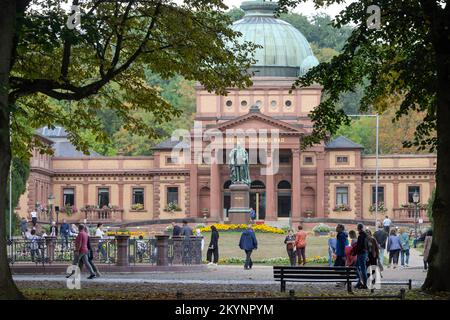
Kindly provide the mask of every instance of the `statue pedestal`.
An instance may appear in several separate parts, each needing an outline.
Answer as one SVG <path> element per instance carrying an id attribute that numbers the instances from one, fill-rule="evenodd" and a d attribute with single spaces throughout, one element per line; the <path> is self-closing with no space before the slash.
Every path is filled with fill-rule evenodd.
<path id="1" fill-rule="evenodd" d="M 231 200 L 231 206 L 229 210 L 229 223 L 234 224 L 246 224 L 250 223 L 251 219 L 250 214 L 251 211 L 249 207 L 249 193 L 250 187 L 246 184 L 230 184 Z"/>

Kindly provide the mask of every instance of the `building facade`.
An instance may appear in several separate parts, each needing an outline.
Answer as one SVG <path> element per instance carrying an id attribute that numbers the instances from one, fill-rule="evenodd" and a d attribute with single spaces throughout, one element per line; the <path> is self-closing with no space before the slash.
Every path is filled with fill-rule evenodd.
<path id="1" fill-rule="evenodd" d="M 54 156 L 41 155 L 35 151 L 31 160 L 31 174 L 17 209 L 21 216 L 27 216 L 35 207 L 46 207 L 50 194 L 54 197 L 53 206 L 59 208 L 59 218 L 74 221 L 132 222 L 187 218 L 207 219 L 212 222 L 226 221 L 230 204 L 230 179 L 226 156 L 236 141 L 244 145 L 251 156 L 256 155 L 250 166 L 251 187 L 249 204 L 257 212 L 257 219 L 276 224 L 339 220 L 346 221 L 373 221 L 375 198 L 375 156 L 363 155 L 363 147 L 342 136 L 302 150 L 302 139 L 312 133 L 312 123 L 308 115 L 320 102 L 322 89 L 319 85 L 298 89 L 291 89 L 296 78 L 318 63 L 307 41 L 301 33 L 289 24 L 272 16 L 276 5 L 270 2 L 248 1 L 241 6 L 246 13 L 244 18 L 234 23 L 233 28 L 242 33 L 242 39 L 263 45 L 256 52 L 257 63 L 251 68 L 255 73 L 252 87 L 242 90 L 230 88 L 228 96 L 219 96 L 207 91 L 199 84 L 196 88 L 196 121 L 187 141 L 167 140 L 155 146 L 153 156 L 125 156 L 105 157 L 94 153 L 85 157 L 71 145 L 63 128 L 37 130 L 43 142 L 53 145 Z M 436 155 L 382 155 L 379 159 L 378 218 L 387 215 L 397 222 L 412 223 L 417 215 L 425 224 L 428 220 L 424 207 L 434 188 Z M 220 139 L 224 142 L 222 149 L 209 152 L 210 141 Z M 270 175 L 264 172 L 276 158 L 277 170 Z M 419 195 L 420 203 L 418 207 L 412 204 L 414 192 Z M 181 149 L 178 156 L 174 156 L 174 149 Z"/>

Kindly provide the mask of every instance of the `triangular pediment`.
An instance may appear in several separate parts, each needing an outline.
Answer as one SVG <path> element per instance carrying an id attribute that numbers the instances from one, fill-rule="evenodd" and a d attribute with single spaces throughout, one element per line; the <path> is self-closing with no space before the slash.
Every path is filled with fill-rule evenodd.
<path id="1" fill-rule="evenodd" d="M 276 129 L 280 130 L 280 133 L 300 134 L 304 134 L 307 132 L 301 128 L 263 114 L 259 112 L 252 112 L 247 114 L 243 115 L 231 120 L 221 123 L 215 126 L 215 128 L 221 131 L 232 129 L 268 129 L 266 130 Z"/>

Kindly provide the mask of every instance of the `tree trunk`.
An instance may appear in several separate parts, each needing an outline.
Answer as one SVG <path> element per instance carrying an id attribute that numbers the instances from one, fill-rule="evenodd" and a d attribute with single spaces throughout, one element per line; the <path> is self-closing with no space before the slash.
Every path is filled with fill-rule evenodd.
<path id="1" fill-rule="evenodd" d="M 10 121 L 10 110 L 8 100 L 8 92 L 9 76 L 11 61 L 11 56 L 13 45 L 13 38 L 15 30 L 16 4 L 16 0 L 7 0 L 1 2 L 0 9 L 0 106 L 0 299 L 22 299 L 23 296 L 14 283 L 11 274 L 7 258 L 6 225 L 6 207 L 8 202 L 7 191 L 7 187 L 11 158 L 11 147 L 9 137 Z"/>
<path id="2" fill-rule="evenodd" d="M 426 280 L 421 289 L 433 292 L 445 291 L 450 292 L 450 179 L 450 46 L 449 29 L 450 25 L 445 17 L 433 20 L 438 26 L 439 30 L 435 32 L 433 41 L 436 53 L 436 61 L 438 81 L 437 88 L 437 139 L 438 137 L 437 148 L 436 189 L 435 200 L 433 204 L 433 234 L 432 243 L 429 256 L 429 269 Z"/>

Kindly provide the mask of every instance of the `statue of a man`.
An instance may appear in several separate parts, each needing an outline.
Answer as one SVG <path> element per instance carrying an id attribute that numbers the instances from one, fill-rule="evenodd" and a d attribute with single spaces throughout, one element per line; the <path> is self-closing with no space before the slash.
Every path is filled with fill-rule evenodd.
<path id="1" fill-rule="evenodd" d="M 230 174 L 232 183 L 242 183 L 250 185 L 251 181 L 249 175 L 249 162 L 248 155 L 246 151 L 242 146 L 238 144 L 235 148 L 232 149 L 229 155 L 230 170 Z"/>

